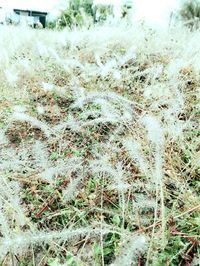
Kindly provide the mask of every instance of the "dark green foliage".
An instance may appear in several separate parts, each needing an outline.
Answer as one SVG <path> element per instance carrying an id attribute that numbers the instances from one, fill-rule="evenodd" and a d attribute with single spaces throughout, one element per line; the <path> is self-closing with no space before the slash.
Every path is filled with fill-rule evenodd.
<path id="1" fill-rule="evenodd" d="M 105 21 L 106 21 L 109 16 L 114 16 L 113 10 L 113 6 L 111 5 L 107 5 L 99 4 L 94 6 L 93 4 L 93 0 L 70 0 L 69 5 L 67 9 L 63 11 L 59 19 L 59 23 L 58 24 L 60 28 L 67 27 L 71 28 L 76 27 L 80 27 L 86 24 L 86 22 L 90 21 L 94 23 L 101 23 Z"/>
<path id="2" fill-rule="evenodd" d="M 69 7 L 64 11 L 62 13 L 59 19 L 59 27 L 63 28 L 64 27 L 69 27 L 71 28 L 75 26 L 82 26 L 84 22 L 85 17 L 92 17 L 93 15 L 93 7 L 92 9 L 93 4 L 93 0 L 70 0 L 69 5 Z"/>
<path id="3" fill-rule="evenodd" d="M 188 25 L 191 28 L 198 28 L 200 25 L 200 1 L 196 0 L 189 0 L 184 2 L 180 11 L 180 15 L 183 21 L 185 21 L 187 26 Z"/>
<path id="4" fill-rule="evenodd" d="M 129 12 L 132 8 L 132 1 L 126 1 L 125 4 L 122 5 L 122 18 L 124 18 L 128 16 L 129 14 Z"/>
<path id="5" fill-rule="evenodd" d="M 113 6 L 111 5 L 107 5 L 99 4 L 95 6 L 94 13 L 94 21 L 97 22 L 102 22 L 106 21 L 109 16 L 114 16 L 113 10 Z"/>
<path id="6" fill-rule="evenodd" d="M 92 16 L 94 15 L 93 6 L 93 0 L 84 0 L 84 2 L 83 6 L 84 10 L 87 15 Z"/>
<path id="7" fill-rule="evenodd" d="M 48 29 L 52 29 L 56 28 L 56 23 L 57 25 L 56 21 L 51 21 L 47 22 L 46 28 L 47 27 Z"/>
<path id="8" fill-rule="evenodd" d="M 80 26 L 82 21 L 82 18 L 80 12 L 76 12 L 78 11 L 67 9 L 69 10 L 67 10 L 63 12 L 59 21 L 59 26 L 62 28 L 67 26 L 71 28 L 75 25 L 76 26 Z"/>

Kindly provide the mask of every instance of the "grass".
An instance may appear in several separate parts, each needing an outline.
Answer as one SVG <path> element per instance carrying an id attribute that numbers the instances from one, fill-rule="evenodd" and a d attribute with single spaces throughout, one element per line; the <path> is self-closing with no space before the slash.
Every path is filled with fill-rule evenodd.
<path id="1" fill-rule="evenodd" d="M 0 45 L 1 49 L 0 94 L 0 173 L 2 181 L 0 185 L 0 204 L 1 208 L 0 233 L 0 253 L 1 265 L 50 265 L 78 265 L 198 265 L 200 257 L 199 182 L 199 142 L 200 138 L 199 117 L 199 99 L 200 87 L 198 58 L 199 48 L 199 31 L 192 32 L 181 26 L 164 31 L 155 31 L 139 25 L 129 26 L 122 24 L 118 26 L 103 26 L 89 29 L 57 32 L 45 30 L 35 30 L 17 27 L 0 27 L 1 39 Z"/>

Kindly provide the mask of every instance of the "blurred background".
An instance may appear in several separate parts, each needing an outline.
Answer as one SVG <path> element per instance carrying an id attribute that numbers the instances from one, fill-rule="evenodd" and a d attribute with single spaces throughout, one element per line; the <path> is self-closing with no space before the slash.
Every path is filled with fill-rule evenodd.
<path id="1" fill-rule="evenodd" d="M 146 24 L 151 27 L 158 28 L 164 28 L 182 22 L 190 27 L 198 27 L 200 15 L 200 0 L 115 0 L 47 0 L 49 1 L 41 0 L 14 0 L 0 0 L 0 24 L 13 24 L 15 25 L 24 24 L 35 27 L 42 28 L 61 29 L 64 27 L 69 27 L 69 28 L 86 26 L 90 27 L 95 24 L 99 24 L 108 23 L 108 24 L 117 23 L 122 20 L 127 23 L 141 22 Z"/>

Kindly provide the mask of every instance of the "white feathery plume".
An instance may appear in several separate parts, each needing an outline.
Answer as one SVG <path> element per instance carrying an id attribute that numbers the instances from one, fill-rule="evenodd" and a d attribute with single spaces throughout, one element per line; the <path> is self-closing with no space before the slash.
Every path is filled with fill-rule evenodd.
<path id="1" fill-rule="evenodd" d="M 46 169 L 52 166 L 49 160 L 49 153 L 46 146 L 41 141 L 37 140 L 32 147 L 32 152 L 34 157 L 35 165 L 41 169 Z"/>
<path id="2" fill-rule="evenodd" d="M 28 150 L 24 149 L 23 149 L 19 152 L 18 152 L 13 148 L 6 148 L 0 150 L 0 158 L 1 156 L 0 165 L 0 170 L 5 170 L 20 171 L 24 168 L 26 167 L 28 161 L 29 155 L 29 154 Z"/>
<path id="3" fill-rule="evenodd" d="M 84 227 L 76 229 L 68 228 L 70 229 L 64 229 L 60 231 L 54 231 L 46 232 L 48 231 L 23 232 L 21 231 L 16 233 L 12 232 L 9 237 L 1 237 L 0 240 L 0 256 L 1 260 L 8 252 L 11 252 L 16 255 L 22 253 L 23 253 L 32 245 L 39 245 L 48 244 L 52 242 L 66 242 L 73 238 L 85 236 L 90 235 L 90 236 L 105 235 L 113 231 L 111 229 L 103 228 L 95 228 L 91 226 L 92 227 Z"/>
<path id="4" fill-rule="evenodd" d="M 16 113 L 22 113 L 26 112 L 26 106 L 22 105 L 16 105 L 13 107 L 13 111 Z"/>
<path id="5" fill-rule="evenodd" d="M 142 153 L 142 149 L 140 143 L 133 140 L 129 138 L 123 140 L 123 144 L 126 149 L 129 153 L 130 157 L 135 161 L 139 168 L 141 172 L 147 175 L 148 171 L 148 163 L 146 159 Z"/>
<path id="6" fill-rule="evenodd" d="M 134 207 L 135 207 L 141 210 L 145 208 L 151 209 L 155 209 L 156 207 L 156 203 L 155 199 L 151 199 L 146 196 L 147 195 L 141 194 L 135 194 L 134 197 Z"/>
<path id="7" fill-rule="evenodd" d="M 48 57 L 49 56 L 49 52 L 46 46 L 41 42 L 37 42 L 36 44 L 37 50 L 40 56 L 43 57 Z"/>
<path id="8" fill-rule="evenodd" d="M 164 134 L 163 129 L 160 124 L 156 118 L 150 115 L 144 115 L 140 120 L 141 123 L 147 128 L 148 134 L 148 138 L 152 143 L 157 144 L 162 144 L 164 140 Z"/>
<path id="9" fill-rule="evenodd" d="M 8 69 L 4 71 L 6 78 L 10 85 L 15 85 L 18 80 L 19 80 L 19 76 L 15 69 Z"/>
<path id="10" fill-rule="evenodd" d="M 49 83 L 43 82 L 42 83 L 42 89 L 46 92 L 55 90 L 54 89 L 54 85 Z"/>
<path id="11" fill-rule="evenodd" d="M 5 131 L 1 129 L 0 130 L 0 145 L 3 145 L 8 144 L 8 140 L 5 134 Z"/>
<path id="12" fill-rule="evenodd" d="M 43 115 L 45 112 L 45 110 L 43 106 L 41 105 L 37 105 L 36 109 L 38 114 L 41 115 Z"/>
<path id="13" fill-rule="evenodd" d="M 1 206 L 5 213 L 11 211 L 17 221 L 19 225 L 25 225 L 27 220 L 23 209 L 20 203 L 21 199 L 20 198 L 20 189 L 21 189 L 18 183 L 13 181 L 11 182 L 9 181 L 5 178 L 1 176 L 0 188 L 1 200 Z"/>
<path id="14" fill-rule="evenodd" d="M 111 176 L 112 178 L 112 182 L 111 189 L 115 189 L 120 192 L 122 192 L 127 191 L 127 190 L 130 186 L 129 184 L 124 181 L 124 172 L 122 168 L 122 164 L 120 162 L 116 165 L 116 169 L 113 167 L 109 161 L 109 157 L 105 156 L 104 156 L 99 160 L 95 160 L 91 161 L 90 166 L 92 172 L 97 173 L 103 173 Z"/>
<path id="15" fill-rule="evenodd" d="M 48 139 L 51 135 L 51 131 L 50 127 L 46 123 L 42 122 L 36 118 L 22 112 L 14 112 L 12 118 L 15 121 L 27 122 L 31 124 L 31 126 L 38 128 L 45 134 Z"/>
<path id="16" fill-rule="evenodd" d="M 145 252 L 147 247 L 147 243 L 146 238 L 144 235 L 134 235 L 125 238 L 125 243 L 120 252 L 120 253 L 115 260 L 110 266 L 127 266 L 136 265 L 138 260 L 138 256 L 139 256 Z"/>
<path id="17" fill-rule="evenodd" d="M 82 176 L 79 177 L 74 179 L 72 178 L 71 177 L 70 183 L 68 185 L 62 192 L 64 202 L 66 202 L 70 201 L 74 194 L 77 190 L 77 187 L 80 183 L 82 179 Z"/>
<path id="18" fill-rule="evenodd" d="M 56 176 L 57 177 L 59 175 L 63 176 L 64 175 L 71 172 L 75 172 L 81 169 L 82 160 L 80 158 L 76 157 L 74 157 L 64 160 L 59 160 L 54 164 L 56 165 L 45 169 L 44 171 L 40 173 L 41 177 L 50 182 L 52 182 Z"/>

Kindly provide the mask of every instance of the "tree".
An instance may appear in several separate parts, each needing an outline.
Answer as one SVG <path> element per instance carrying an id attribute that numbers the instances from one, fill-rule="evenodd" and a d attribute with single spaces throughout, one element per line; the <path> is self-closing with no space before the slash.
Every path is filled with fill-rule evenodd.
<path id="1" fill-rule="evenodd" d="M 59 18 L 59 27 L 64 28 L 62 27 L 67 27 L 71 28 L 76 27 L 80 27 L 84 25 L 91 24 L 93 19 L 93 23 L 101 23 L 107 20 L 108 17 L 113 16 L 114 16 L 113 10 L 113 6 L 112 5 L 102 4 L 95 5 L 93 4 L 93 0 L 70 0 L 68 8 L 62 12 L 61 16 Z"/>
<path id="2" fill-rule="evenodd" d="M 185 21 L 187 26 L 188 25 L 191 28 L 198 28 L 200 25 L 200 2 L 197 0 L 188 0 L 190 1 L 185 1 L 182 6 L 180 11 L 180 15 L 183 21 Z"/>
<path id="3" fill-rule="evenodd" d="M 99 5 L 95 5 L 94 10 L 94 22 L 98 22 L 102 23 L 102 22 L 106 21 L 109 16 L 114 16 L 113 6 L 111 5 L 97 4 Z"/>
<path id="4" fill-rule="evenodd" d="M 71 28 L 74 26 L 82 26 L 84 23 L 85 17 L 90 18 L 88 17 L 93 17 L 94 13 L 93 12 L 93 0 L 70 0 L 68 8 L 64 11 L 62 13 L 59 19 L 59 26 L 62 27 L 66 27 L 66 26 Z"/>

